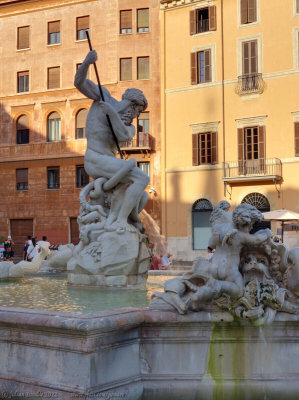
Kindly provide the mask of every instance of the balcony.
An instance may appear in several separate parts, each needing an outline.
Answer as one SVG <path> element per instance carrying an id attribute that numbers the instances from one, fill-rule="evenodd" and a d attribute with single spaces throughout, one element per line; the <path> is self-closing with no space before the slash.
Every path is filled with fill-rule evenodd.
<path id="1" fill-rule="evenodd" d="M 130 141 L 124 142 L 120 144 L 121 150 L 124 152 L 143 152 L 147 153 L 151 151 L 153 146 L 153 140 L 152 136 L 146 133 L 141 132 L 136 134 L 134 138 Z"/>
<path id="2" fill-rule="evenodd" d="M 224 168 L 224 174 L 223 181 L 229 183 L 229 184 L 246 182 L 259 181 L 271 181 L 275 183 L 282 180 L 282 165 L 281 160 L 277 158 L 271 159 L 264 159 L 242 160 L 233 162 L 229 162 L 225 163 Z"/>
<path id="3" fill-rule="evenodd" d="M 263 79 L 262 78 L 262 74 L 260 73 L 255 73 L 253 74 L 245 74 L 238 77 L 238 81 L 237 85 L 235 89 L 236 93 L 240 95 L 255 93 L 263 93 L 263 92 L 265 88 L 265 83 Z"/>

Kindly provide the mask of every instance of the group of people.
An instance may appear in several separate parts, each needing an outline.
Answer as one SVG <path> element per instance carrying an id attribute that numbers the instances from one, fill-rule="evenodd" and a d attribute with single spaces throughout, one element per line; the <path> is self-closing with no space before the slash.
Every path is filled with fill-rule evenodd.
<path id="1" fill-rule="evenodd" d="M 39 251 L 39 249 L 37 245 L 37 238 L 30 235 L 29 236 L 28 234 L 27 239 L 25 242 L 23 253 L 23 260 L 25 260 L 31 262 L 34 257 Z M 42 239 L 43 241 L 47 241 L 47 237 L 43 235 Z"/>
<path id="2" fill-rule="evenodd" d="M 165 270 L 169 268 L 171 264 L 171 263 L 169 259 L 172 255 L 168 249 L 167 254 L 159 254 L 159 253 L 155 251 L 154 246 L 153 244 L 149 244 L 149 249 L 151 253 L 150 266 L 150 270 Z"/>

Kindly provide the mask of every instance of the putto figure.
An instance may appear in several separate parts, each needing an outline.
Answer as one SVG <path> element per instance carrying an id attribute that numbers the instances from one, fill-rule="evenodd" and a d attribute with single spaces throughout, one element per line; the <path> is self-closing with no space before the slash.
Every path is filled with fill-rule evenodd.
<path id="1" fill-rule="evenodd" d="M 107 120 L 108 114 L 115 134 L 119 142 L 131 141 L 135 133 L 135 128 L 132 124 L 133 119 L 139 116 L 140 112 L 144 111 L 147 106 L 147 101 L 142 91 L 137 89 L 127 89 L 123 95 L 121 102 L 114 99 L 106 88 L 102 87 L 105 101 L 101 101 L 99 86 L 86 78 L 89 66 L 97 61 L 97 53 L 93 50 L 89 52 L 75 75 L 75 85 L 79 91 L 94 101 L 87 115 L 86 128 L 87 147 L 84 164 L 87 174 L 95 179 L 94 190 L 90 195 L 94 199 L 102 193 L 103 180 L 96 182 L 100 178 L 112 179 L 108 189 L 115 190 L 110 199 L 110 209 L 105 226 L 105 230 L 121 233 L 130 228 L 128 224 L 128 216 L 140 229 L 138 214 L 144 207 L 149 197 L 144 190 L 149 182 L 149 177 L 138 168 L 134 159 L 127 161 L 116 157 L 117 147 Z"/>
<path id="2" fill-rule="evenodd" d="M 150 308 L 176 310 L 182 314 L 192 311 L 198 311 L 210 304 L 229 311 L 237 318 L 251 320 L 255 324 L 271 323 L 274 319 L 277 311 L 292 313 L 297 313 L 299 309 L 297 300 L 299 283 L 295 284 L 299 269 L 299 247 L 288 252 L 284 245 L 275 243 L 272 239 L 272 232 L 268 229 L 262 229 L 254 234 L 250 233 L 254 223 L 262 221 L 263 215 L 254 207 L 247 204 L 241 204 L 234 209 L 233 213 L 229 212 L 230 205 L 227 201 L 222 201 L 215 206 L 210 219 L 212 230 L 209 246 L 215 248 L 215 252 L 211 262 L 199 256 L 194 262 L 191 270 L 184 273 L 182 277 L 168 280 L 164 285 L 164 292 L 153 292 Z"/>

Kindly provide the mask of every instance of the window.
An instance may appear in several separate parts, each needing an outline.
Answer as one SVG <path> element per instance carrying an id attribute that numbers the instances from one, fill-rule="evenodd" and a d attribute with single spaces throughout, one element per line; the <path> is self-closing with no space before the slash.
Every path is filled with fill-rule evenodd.
<path id="1" fill-rule="evenodd" d="M 48 89 L 51 89 L 60 88 L 60 67 L 50 67 L 52 68 L 48 68 Z"/>
<path id="2" fill-rule="evenodd" d="M 210 7 L 202 8 L 195 10 L 190 11 L 190 35 L 192 35 L 209 31 L 215 31 L 216 29 L 216 6 L 212 6 Z"/>
<path id="3" fill-rule="evenodd" d="M 61 140 L 61 122 L 60 115 L 56 112 L 52 112 L 48 117 L 48 122 L 47 126 L 48 132 L 48 140 L 49 142 L 53 141 L 57 141 Z"/>
<path id="4" fill-rule="evenodd" d="M 191 53 L 191 84 L 197 84 L 201 83 L 210 82 L 212 81 L 212 76 L 211 53 L 211 49 L 207 49 L 202 51 Z"/>
<path id="5" fill-rule="evenodd" d="M 29 143 L 29 121 L 27 116 L 25 115 L 23 115 L 18 118 L 16 126 L 17 132 L 17 136 L 16 140 L 17 144 L 25 144 Z"/>
<path id="6" fill-rule="evenodd" d="M 138 162 L 137 164 L 140 169 L 148 176 L 150 176 L 150 163 L 148 162 Z"/>
<path id="7" fill-rule="evenodd" d="M 132 58 L 121 58 L 120 61 L 120 79 L 121 81 L 132 80 Z"/>
<path id="8" fill-rule="evenodd" d="M 25 27 L 20 27 L 18 28 L 17 39 L 17 49 L 28 49 L 30 46 L 29 41 L 29 37 L 30 27 L 28 26 L 23 26 Z"/>
<path id="9" fill-rule="evenodd" d="M 80 139 L 85 138 L 85 132 L 86 120 L 88 112 L 88 110 L 86 109 L 80 109 L 76 116 L 76 139 Z"/>
<path id="10" fill-rule="evenodd" d="M 296 12 L 298 15 L 299 11 L 299 0 L 296 0 Z"/>
<path id="11" fill-rule="evenodd" d="M 48 167 L 47 170 L 47 185 L 48 189 L 58 189 L 60 186 L 60 168 L 58 167 Z"/>
<path id="12" fill-rule="evenodd" d="M 241 2 L 241 24 L 247 24 L 258 21 L 257 20 L 257 0 L 240 0 Z"/>
<path id="13" fill-rule="evenodd" d="M 149 57 L 138 57 L 137 60 L 137 79 L 140 80 L 145 79 L 149 79 L 149 73 L 150 75 L 149 68 Z"/>
<path id="14" fill-rule="evenodd" d="M 252 127 L 238 128 L 238 166 L 240 175 L 246 175 L 264 173 L 266 164 L 265 155 L 265 126 L 254 126 Z"/>
<path id="15" fill-rule="evenodd" d="M 192 165 L 194 166 L 204 164 L 213 164 L 217 163 L 217 132 L 208 132 L 204 133 L 192 134 L 192 146 L 193 151 L 192 159 L 193 157 Z"/>
<path id="16" fill-rule="evenodd" d="M 138 33 L 145 32 L 149 32 L 149 9 L 138 9 L 137 12 L 137 31 Z"/>
<path id="17" fill-rule="evenodd" d="M 242 43 L 242 90 L 247 91 L 258 90 L 259 86 L 258 87 L 259 82 L 258 65 L 258 51 L 257 40 L 253 40 L 251 41 L 247 41 Z"/>
<path id="18" fill-rule="evenodd" d="M 89 16 L 85 16 L 81 17 L 78 17 L 76 22 L 77 24 L 76 33 L 77 31 L 77 37 L 76 35 L 77 40 L 82 40 L 86 39 L 86 29 L 89 33 Z"/>
<path id="19" fill-rule="evenodd" d="M 29 71 L 24 71 L 22 72 L 18 72 L 17 75 L 17 89 L 18 93 L 24 92 L 28 92 L 29 90 Z"/>
<path id="20" fill-rule="evenodd" d="M 207 249 L 210 236 L 211 236 L 211 225 L 209 221 L 210 219 L 211 213 L 213 209 L 212 205 L 210 201 L 206 199 L 199 199 L 193 204 L 192 209 L 192 216 L 193 250 Z"/>
<path id="21" fill-rule="evenodd" d="M 26 168 L 22 169 L 16 169 L 16 190 L 28 190 L 28 169 Z"/>
<path id="22" fill-rule="evenodd" d="M 139 133 L 143 133 L 148 134 L 149 132 L 149 112 L 141 112 L 138 118 L 137 119 L 137 132 Z"/>
<path id="23" fill-rule="evenodd" d="M 85 187 L 89 182 L 89 177 L 85 170 L 83 165 L 79 165 L 81 166 L 76 166 L 76 187 L 78 188 Z"/>
<path id="24" fill-rule="evenodd" d="M 57 44 L 60 43 L 60 21 L 54 21 L 48 23 L 48 43 L 49 45 L 53 44 Z"/>
<path id="25" fill-rule="evenodd" d="M 127 34 L 132 33 L 132 10 L 121 10 L 120 13 L 120 34 Z"/>

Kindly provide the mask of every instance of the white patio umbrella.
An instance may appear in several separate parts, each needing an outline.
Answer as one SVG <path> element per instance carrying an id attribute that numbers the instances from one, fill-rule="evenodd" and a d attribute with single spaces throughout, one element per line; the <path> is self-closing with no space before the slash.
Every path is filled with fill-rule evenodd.
<path id="1" fill-rule="evenodd" d="M 269 221 L 279 221 L 281 222 L 282 238 L 282 244 L 283 242 L 284 223 L 289 222 L 299 221 L 299 214 L 289 210 L 281 209 L 279 210 L 275 210 L 263 213 L 262 213 L 264 217 L 264 220 Z"/>

